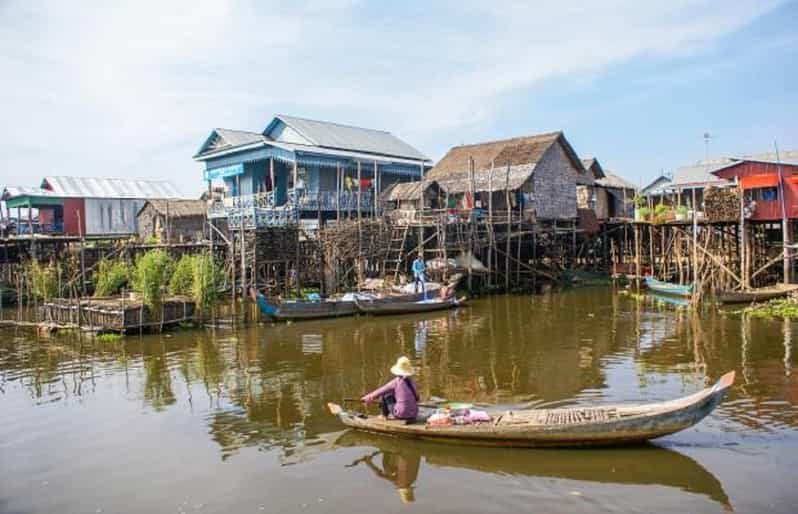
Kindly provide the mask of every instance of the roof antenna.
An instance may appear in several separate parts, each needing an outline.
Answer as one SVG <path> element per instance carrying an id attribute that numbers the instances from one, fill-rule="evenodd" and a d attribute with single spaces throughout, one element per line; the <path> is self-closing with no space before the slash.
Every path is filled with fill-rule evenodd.
<path id="1" fill-rule="evenodd" d="M 709 161 L 709 145 L 710 141 L 714 136 L 708 132 L 704 132 L 703 137 L 705 145 L 705 161 Z"/>

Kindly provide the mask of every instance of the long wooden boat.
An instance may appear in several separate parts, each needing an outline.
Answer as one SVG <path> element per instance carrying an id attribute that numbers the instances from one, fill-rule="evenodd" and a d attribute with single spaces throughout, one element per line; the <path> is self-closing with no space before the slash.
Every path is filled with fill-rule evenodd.
<path id="1" fill-rule="evenodd" d="M 745 291 L 720 291 L 716 294 L 719 302 L 728 304 L 762 302 L 774 299 L 785 297 L 798 290 L 798 284 L 781 284 L 773 286 L 753 289 Z"/>
<path id="2" fill-rule="evenodd" d="M 391 291 L 383 294 L 357 293 L 348 293 L 342 296 L 317 300 L 283 300 L 273 303 L 264 298 L 259 304 L 261 311 L 270 318 L 282 321 L 293 321 L 350 316 L 357 314 L 359 310 L 355 300 L 360 299 L 371 302 L 376 305 L 383 305 L 393 303 L 409 303 L 424 300 L 424 292 L 403 293 Z M 428 288 L 427 296 L 431 297 L 437 294 L 441 286 L 437 283 Z"/>
<path id="3" fill-rule="evenodd" d="M 437 298 L 429 300 L 413 301 L 391 301 L 387 302 L 376 300 L 358 298 L 354 301 L 360 311 L 367 314 L 377 315 L 408 314 L 430 312 L 444 310 L 453 308 L 463 304 L 466 300 L 453 297 L 442 299 Z"/>
<path id="4" fill-rule="evenodd" d="M 714 410 L 734 382 L 735 372 L 731 371 L 721 377 L 715 385 L 683 398 L 657 403 L 633 406 L 619 405 L 546 409 L 533 409 L 495 413 L 491 422 L 463 425 L 429 426 L 423 422 L 431 413 L 430 408 L 421 408 L 416 422 L 410 423 L 401 420 L 383 419 L 346 410 L 334 403 L 328 403 L 329 410 L 347 426 L 363 431 L 467 445 L 526 447 L 558 447 L 607 446 L 638 443 L 671 434 L 693 426 Z"/>
<path id="5" fill-rule="evenodd" d="M 694 288 L 694 284 L 683 285 L 670 283 L 670 282 L 661 281 L 649 276 L 644 278 L 644 282 L 650 290 L 663 294 L 668 294 L 678 296 L 691 296 Z"/>

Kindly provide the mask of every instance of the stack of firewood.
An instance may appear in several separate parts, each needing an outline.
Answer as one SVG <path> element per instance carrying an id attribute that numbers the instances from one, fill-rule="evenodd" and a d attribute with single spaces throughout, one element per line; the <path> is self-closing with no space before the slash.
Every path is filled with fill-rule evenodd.
<path id="1" fill-rule="evenodd" d="M 707 188 L 704 193 L 704 209 L 706 220 L 713 222 L 727 222 L 739 219 L 740 213 L 740 204 L 739 189 L 735 188 Z"/>

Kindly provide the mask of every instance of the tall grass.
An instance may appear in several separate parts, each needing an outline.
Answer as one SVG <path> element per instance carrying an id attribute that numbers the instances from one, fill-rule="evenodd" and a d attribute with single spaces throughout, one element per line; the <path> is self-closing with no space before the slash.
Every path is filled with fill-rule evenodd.
<path id="1" fill-rule="evenodd" d="M 153 250 L 138 258 L 134 270 L 132 283 L 134 291 L 141 293 L 143 302 L 150 310 L 151 316 L 159 316 L 164 288 L 168 282 L 173 263 L 169 255 L 164 250 Z"/>
<path id="2" fill-rule="evenodd" d="M 53 264 L 43 265 L 34 260 L 30 265 L 29 272 L 31 293 L 37 298 L 44 300 L 48 300 L 57 296 L 59 291 L 59 271 L 57 265 Z"/>
<path id="3" fill-rule="evenodd" d="M 99 297 L 110 296 L 119 292 L 129 281 L 132 273 L 131 267 L 125 262 L 120 260 L 114 260 L 104 259 L 98 263 L 97 269 L 94 274 L 95 288 L 94 296 Z"/>

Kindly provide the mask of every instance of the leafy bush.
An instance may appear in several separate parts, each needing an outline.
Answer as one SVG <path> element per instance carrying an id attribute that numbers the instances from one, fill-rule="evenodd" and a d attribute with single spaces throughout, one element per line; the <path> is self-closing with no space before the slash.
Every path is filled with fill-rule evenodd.
<path id="1" fill-rule="evenodd" d="M 44 300 L 48 300 L 58 295 L 58 270 L 56 265 L 42 265 L 36 261 L 32 261 L 29 269 L 31 293 L 37 298 Z"/>
<path id="2" fill-rule="evenodd" d="M 94 274 L 95 288 L 94 296 L 99 297 L 110 296 L 119 292 L 121 288 L 127 284 L 130 278 L 131 272 L 130 267 L 125 261 L 104 259 L 98 263 L 97 269 Z"/>
<path id="3" fill-rule="evenodd" d="M 212 255 L 208 254 L 194 255 L 193 262 L 193 283 L 192 294 L 196 309 L 200 312 L 205 312 L 213 306 L 218 298 L 219 285 L 223 282 L 223 273 L 219 266 L 215 263 Z"/>
<path id="4" fill-rule="evenodd" d="M 193 294 L 195 257 L 190 255 L 183 255 L 175 266 L 169 282 L 169 293 L 173 295 L 189 295 Z"/>
<path id="5" fill-rule="evenodd" d="M 647 201 L 645 197 L 641 195 L 636 195 L 634 198 L 634 206 L 638 208 L 642 208 L 646 207 L 646 205 Z"/>
<path id="6" fill-rule="evenodd" d="M 161 299 L 164 287 L 168 282 L 172 265 L 172 261 L 168 254 L 162 250 L 152 250 L 137 259 L 133 276 L 133 290 L 142 294 L 144 304 L 150 309 L 150 312 L 153 317 L 160 315 Z"/>
<path id="7" fill-rule="evenodd" d="M 676 213 L 680 215 L 686 216 L 687 215 L 689 211 L 688 207 L 684 205 L 679 205 L 681 206 L 676 207 Z"/>
<path id="8" fill-rule="evenodd" d="M 667 205 L 659 203 L 654 209 L 654 214 L 657 216 L 661 216 L 665 215 L 668 211 L 668 206 L 665 206 Z"/>
<path id="9" fill-rule="evenodd" d="M 646 207 L 640 207 L 638 211 L 641 219 L 646 220 L 651 216 L 651 209 L 650 209 Z"/>

